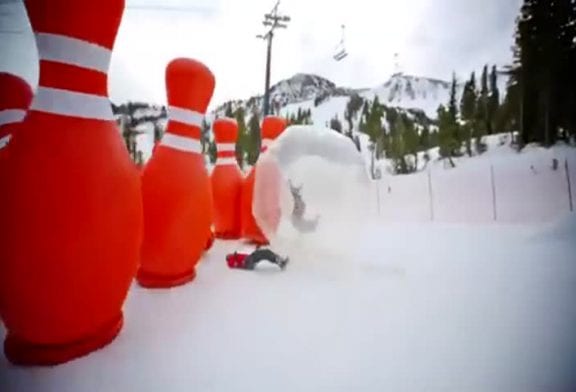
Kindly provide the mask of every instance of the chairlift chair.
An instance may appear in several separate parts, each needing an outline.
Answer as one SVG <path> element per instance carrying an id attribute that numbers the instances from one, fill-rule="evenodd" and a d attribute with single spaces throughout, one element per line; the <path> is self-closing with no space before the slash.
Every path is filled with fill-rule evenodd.
<path id="1" fill-rule="evenodd" d="M 341 40 L 336 49 L 336 52 L 333 57 L 336 61 L 340 61 L 346 57 L 348 56 L 348 54 L 345 48 L 344 41 L 345 43 L 345 25 L 340 26 L 342 27 L 342 33 Z"/>

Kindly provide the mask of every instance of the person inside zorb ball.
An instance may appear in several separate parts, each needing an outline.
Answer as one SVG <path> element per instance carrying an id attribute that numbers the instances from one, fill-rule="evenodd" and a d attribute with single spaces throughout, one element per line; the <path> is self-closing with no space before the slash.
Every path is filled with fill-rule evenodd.
<path id="1" fill-rule="evenodd" d="M 286 259 L 297 260 L 327 258 L 345 258 L 361 238 L 364 226 L 375 211 L 375 197 L 363 158 L 353 142 L 345 136 L 331 129 L 312 126 L 291 126 L 260 156 L 255 168 L 255 180 L 252 210 L 257 223 L 269 242 L 269 248 Z"/>

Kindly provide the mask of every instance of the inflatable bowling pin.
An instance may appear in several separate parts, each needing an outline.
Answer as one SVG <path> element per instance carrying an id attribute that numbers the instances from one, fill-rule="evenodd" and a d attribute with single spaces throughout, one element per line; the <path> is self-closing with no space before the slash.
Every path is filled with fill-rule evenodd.
<path id="1" fill-rule="evenodd" d="M 168 99 L 168 123 L 162 140 L 144 169 L 142 177 L 144 217 L 144 235 L 141 264 L 136 278 L 143 287 L 169 287 L 183 284 L 195 278 L 195 267 L 209 243 L 211 232 L 213 202 L 209 176 L 205 164 L 200 140 L 201 134 L 201 124 L 215 86 L 214 76 L 206 66 L 195 60 L 180 58 L 169 62 L 166 71 L 166 83 Z"/>
<path id="2" fill-rule="evenodd" d="M 14 363 L 24 365 L 54 365 L 84 355 L 111 342 L 121 330 L 123 323 L 122 306 L 137 268 L 141 238 L 142 216 L 140 183 L 137 171 L 128 154 L 113 117 L 107 90 L 107 74 L 111 53 L 124 8 L 123 0 L 104 0 L 92 2 L 73 2 L 66 0 L 26 0 L 25 4 L 36 39 L 40 62 L 39 86 L 28 113 L 10 141 L 6 163 L 5 186 L 9 191 L 0 193 L 0 206 L 6 228 L 0 237 L 0 306 L 7 333 L 4 348 L 7 358 Z"/>
<path id="3" fill-rule="evenodd" d="M 17 124 L 21 122 L 24 118 L 32 100 L 33 93 L 28 83 L 19 77 L 9 73 L 4 72 L 0 72 L 0 157 L 5 153 L 4 149 L 8 144 L 13 132 L 17 128 Z"/>
<path id="4" fill-rule="evenodd" d="M 254 168 L 252 168 L 248 175 L 244 180 L 242 188 L 241 205 L 241 213 L 242 237 L 252 243 L 259 245 L 264 245 L 268 244 L 268 240 L 259 227 L 254 217 L 252 207 L 254 188 L 254 183 L 255 177 Z M 266 116 L 263 121 L 261 131 L 262 135 L 261 154 L 265 152 L 268 146 L 283 132 L 286 127 L 286 122 L 283 118 L 274 116 Z"/>
<path id="5" fill-rule="evenodd" d="M 213 128 L 214 135 L 217 146 L 217 156 L 216 165 L 211 175 L 211 180 L 214 205 L 214 219 L 215 237 L 225 239 L 239 239 L 241 234 L 240 207 L 241 195 L 243 176 L 238 166 L 235 154 L 235 145 L 238 135 L 238 126 L 235 120 L 228 118 L 222 118 L 214 121 Z"/>

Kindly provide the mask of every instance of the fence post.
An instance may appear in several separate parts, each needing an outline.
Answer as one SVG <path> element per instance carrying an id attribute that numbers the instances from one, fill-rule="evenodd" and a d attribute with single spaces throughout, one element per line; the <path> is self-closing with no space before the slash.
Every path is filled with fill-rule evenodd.
<path id="1" fill-rule="evenodd" d="M 382 214 L 381 211 L 381 205 L 380 188 L 380 184 L 381 180 L 378 180 L 376 183 L 376 189 L 377 203 L 378 215 L 380 218 Z"/>
<path id="2" fill-rule="evenodd" d="M 432 188 L 431 173 L 431 169 L 429 169 L 428 172 L 428 188 L 429 192 L 430 210 L 430 215 L 431 221 L 434 221 L 434 214 L 433 195 Z"/>
<path id="3" fill-rule="evenodd" d="M 495 182 L 494 169 L 492 163 L 490 167 L 491 177 L 492 195 L 493 213 L 493 217 L 494 221 L 497 221 L 497 212 L 496 195 Z"/>
<path id="4" fill-rule="evenodd" d="M 573 212 L 574 210 L 572 195 L 571 184 L 570 178 L 569 167 L 567 158 L 565 158 L 565 169 L 567 184 L 568 192 L 569 204 L 570 212 Z"/>

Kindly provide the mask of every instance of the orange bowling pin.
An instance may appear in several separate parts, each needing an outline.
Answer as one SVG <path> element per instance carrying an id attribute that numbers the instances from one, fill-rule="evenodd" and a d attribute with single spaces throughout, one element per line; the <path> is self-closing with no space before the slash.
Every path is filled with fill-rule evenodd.
<path id="1" fill-rule="evenodd" d="M 28 83 L 19 77 L 9 73 L 4 72 L 0 72 L 0 157 L 5 153 L 4 149 L 8 144 L 13 132 L 17 127 L 17 124 L 21 122 L 24 118 L 32 100 L 33 93 Z"/>
<path id="2" fill-rule="evenodd" d="M 165 134 L 150 160 L 144 168 L 142 178 L 144 217 L 144 234 L 141 264 L 137 277 L 139 284 L 145 287 L 170 287 L 186 283 L 194 279 L 196 265 L 210 242 L 213 208 L 210 180 L 205 164 L 201 144 L 201 124 L 215 87 L 215 80 L 211 71 L 203 64 L 192 59 L 178 58 L 169 63 L 166 70 L 166 82 L 168 101 L 168 122 Z"/>
<path id="3" fill-rule="evenodd" d="M 0 184 L 4 184 L 1 178 L 3 168 L 3 160 L 6 153 L 7 147 L 13 132 L 15 132 L 19 123 L 23 120 L 30 105 L 33 95 L 30 86 L 22 79 L 12 74 L 4 72 L 0 72 Z M 0 233 L 4 220 L 0 214 Z M 0 185 L 5 192 L 3 185 Z"/>
<path id="4" fill-rule="evenodd" d="M 254 190 L 255 173 L 253 167 L 248 175 L 244 180 L 242 188 L 241 203 L 241 211 L 242 237 L 252 243 L 259 245 L 264 245 L 268 244 L 268 240 L 260 229 L 253 215 L 252 206 Z M 263 121 L 261 130 L 262 134 L 261 153 L 266 151 L 267 147 L 283 132 L 286 127 L 286 122 L 283 118 L 274 116 L 266 116 Z"/>
<path id="5" fill-rule="evenodd" d="M 26 0 L 25 4 L 36 39 L 40 62 L 39 86 L 28 113 L 10 141 L 6 163 L 5 188 L 0 197 L 4 228 L 0 240 L 0 307 L 7 332 L 4 348 L 7 358 L 13 363 L 25 365 L 53 365 L 87 354 L 111 342 L 121 330 L 123 323 L 122 307 L 137 267 L 142 226 L 141 190 L 138 173 L 128 154 L 113 117 L 107 89 L 108 69 L 114 43 L 124 8 L 124 0 L 103 0 L 91 2 L 77 2 L 65 0 Z"/>
<path id="6" fill-rule="evenodd" d="M 215 237 L 225 239 L 236 239 L 240 238 L 241 231 L 240 212 L 240 202 L 243 177 L 241 172 L 238 166 L 235 154 L 235 145 L 238 135 L 238 126 L 235 120 L 228 118 L 222 118 L 214 121 L 213 128 L 214 135 L 217 146 L 217 156 L 216 165 L 211 175 L 211 180 L 214 205 L 214 217 Z"/>

